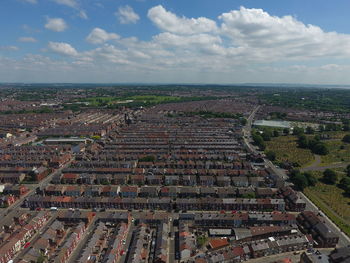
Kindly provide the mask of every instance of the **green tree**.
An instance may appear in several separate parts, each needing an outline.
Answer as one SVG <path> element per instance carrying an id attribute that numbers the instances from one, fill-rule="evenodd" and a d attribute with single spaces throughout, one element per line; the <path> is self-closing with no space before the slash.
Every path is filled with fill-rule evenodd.
<path id="1" fill-rule="evenodd" d="M 262 130 L 262 134 L 261 135 L 264 141 L 270 141 L 271 139 L 272 136 L 273 138 L 273 133 L 271 129 L 269 128 L 265 128 Z"/>
<path id="2" fill-rule="evenodd" d="M 348 134 L 344 136 L 342 140 L 342 141 L 346 143 L 350 143 L 350 134 Z"/>
<path id="3" fill-rule="evenodd" d="M 250 193 L 246 193 L 242 195 L 242 198 L 246 198 L 251 199 L 256 198 L 256 194 L 253 192 L 248 192 Z"/>
<path id="4" fill-rule="evenodd" d="M 306 136 L 304 135 L 300 135 L 298 138 L 298 146 L 301 148 L 308 148 L 309 146 L 309 142 Z"/>
<path id="5" fill-rule="evenodd" d="M 283 130 L 283 134 L 286 135 L 288 135 L 290 131 L 290 129 L 288 128 L 284 128 Z"/>
<path id="6" fill-rule="evenodd" d="M 245 118 L 241 118 L 240 121 L 241 125 L 243 125 L 243 126 L 247 124 L 247 119 Z"/>
<path id="7" fill-rule="evenodd" d="M 306 129 L 306 133 L 309 134 L 314 134 L 315 130 L 310 126 L 309 125 Z"/>
<path id="8" fill-rule="evenodd" d="M 257 145 L 260 149 L 261 150 L 265 150 L 266 146 L 265 142 L 264 144 L 264 139 L 259 134 L 255 133 L 254 133 L 252 137 L 255 145 Z"/>
<path id="9" fill-rule="evenodd" d="M 266 155 L 269 160 L 271 161 L 275 161 L 276 159 L 276 153 L 275 152 L 270 150 L 271 151 L 267 151 Z"/>
<path id="10" fill-rule="evenodd" d="M 139 162 L 154 162 L 156 160 L 155 156 L 148 155 L 150 156 L 146 156 L 144 157 L 139 159 Z"/>
<path id="11" fill-rule="evenodd" d="M 315 144 L 312 148 L 312 152 L 316 154 L 322 155 L 326 155 L 330 152 L 329 151 L 327 147 L 324 143 L 319 143 Z"/>
<path id="12" fill-rule="evenodd" d="M 346 189 L 350 187 L 350 177 L 344 177 L 340 180 L 339 184 L 339 188 L 340 187 L 345 190 Z"/>
<path id="13" fill-rule="evenodd" d="M 348 165 L 346 169 L 346 173 L 348 177 L 349 176 L 350 178 L 350 165 Z"/>
<path id="14" fill-rule="evenodd" d="M 304 134 L 304 129 L 299 127 L 294 127 L 293 131 L 293 135 L 299 135 L 297 136 Z"/>
<path id="15" fill-rule="evenodd" d="M 295 175 L 292 179 L 293 184 L 294 184 L 297 189 L 303 191 L 308 185 L 308 180 L 304 174 L 299 174 Z"/>
<path id="16" fill-rule="evenodd" d="M 313 176 L 311 172 L 305 172 L 304 175 L 307 179 L 308 181 L 308 186 L 315 186 L 317 182 L 317 178 L 314 176 Z"/>
<path id="17" fill-rule="evenodd" d="M 290 177 L 292 178 L 297 175 L 300 174 L 300 170 L 296 169 L 294 169 L 290 171 Z"/>
<path id="18" fill-rule="evenodd" d="M 345 190 L 344 194 L 347 196 L 350 196 L 350 187 L 347 187 Z"/>
<path id="19" fill-rule="evenodd" d="M 323 173 L 323 178 L 324 182 L 328 183 L 329 184 L 335 184 L 337 182 L 338 178 L 337 174 L 334 170 L 328 169 L 326 169 Z"/>

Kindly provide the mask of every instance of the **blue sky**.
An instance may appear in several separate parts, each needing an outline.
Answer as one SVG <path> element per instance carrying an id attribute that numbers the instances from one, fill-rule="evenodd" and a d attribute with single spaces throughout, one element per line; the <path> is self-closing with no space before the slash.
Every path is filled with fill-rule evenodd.
<path id="1" fill-rule="evenodd" d="M 348 14 L 350 4 L 348 0 L 327 1 L 323 0 L 294 0 L 290 1 L 272 0 L 267 1 L 255 0 L 128 0 L 3 0 L 0 10 L 0 82 L 96 82 L 207 83 L 241 83 L 245 82 L 339 84 L 350 84 L 350 19 Z"/>

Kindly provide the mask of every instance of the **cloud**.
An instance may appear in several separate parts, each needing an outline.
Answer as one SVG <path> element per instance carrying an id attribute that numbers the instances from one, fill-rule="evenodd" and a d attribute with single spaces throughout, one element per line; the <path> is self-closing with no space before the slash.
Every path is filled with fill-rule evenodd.
<path id="1" fill-rule="evenodd" d="M 85 10 L 81 9 L 79 3 L 75 0 L 53 0 L 55 3 L 69 7 L 74 9 L 78 11 L 78 16 L 83 19 L 88 19 L 88 16 Z"/>
<path id="2" fill-rule="evenodd" d="M 9 45 L 11 46 L 0 46 L 0 52 L 1 50 L 6 51 L 16 51 L 20 49 L 16 46 Z"/>
<path id="3" fill-rule="evenodd" d="M 48 45 L 48 49 L 53 52 L 61 55 L 73 57 L 78 55 L 78 53 L 76 49 L 69 44 L 68 43 L 60 42 L 52 42 L 50 41 Z"/>
<path id="4" fill-rule="evenodd" d="M 32 4 L 37 4 L 38 3 L 37 0 L 22 0 L 22 1 Z"/>
<path id="5" fill-rule="evenodd" d="M 78 3 L 74 0 L 52 0 L 58 4 L 64 5 L 72 8 L 76 8 L 78 7 Z"/>
<path id="6" fill-rule="evenodd" d="M 101 44 L 110 40 L 120 39 L 119 35 L 118 35 L 114 33 L 109 33 L 104 30 L 100 28 L 94 28 L 89 35 L 88 35 L 86 39 L 89 43 L 96 44 Z"/>
<path id="7" fill-rule="evenodd" d="M 136 37 L 124 38 L 114 33 L 108 32 L 96 26 L 86 37 L 87 42 L 97 45 L 89 50 L 81 51 L 64 42 L 49 42 L 47 50 L 60 55 L 65 56 L 70 59 L 59 59 L 30 56 L 16 62 L 0 55 L 0 78 L 9 79 L 11 72 L 8 68 L 12 66 L 14 78 L 19 75 L 21 66 L 32 73 L 32 64 L 47 74 L 38 74 L 39 77 L 62 81 L 67 80 L 105 82 L 135 81 L 140 82 L 206 82 L 211 83 L 266 82 L 290 82 L 325 83 L 329 82 L 350 83 L 350 63 L 345 63 L 350 57 L 350 35 L 333 32 L 326 32 L 317 26 L 305 24 L 293 16 L 273 16 L 261 9 L 241 8 L 220 14 L 216 21 L 208 18 L 189 18 L 167 11 L 161 5 L 149 9 L 148 17 L 161 31 L 151 36 L 150 40 L 141 40 Z M 61 75 L 55 75 L 55 67 L 59 70 Z M 57 78 L 47 78 L 53 75 Z M 69 79 L 59 79 L 63 76 Z"/>
<path id="8" fill-rule="evenodd" d="M 198 19 L 192 18 L 180 17 L 164 9 L 164 7 L 160 5 L 152 8 L 148 11 L 148 16 L 151 21 L 159 28 L 164 31 L 180 34 L 186 34 L 184 35 L 203 33 L 212 32 L 216 32 L 217 28 L 216 22 L 207 18 L 202 17 L 196 18 Z"/>
<path id="9" fill-rule="evenodd" d="M 313 57 L 330 56 L 350 54 L 350 36 L 339 34 L 335 32 L 325 32 L 319 27 L 312 25 L 306 25 L 291 16 L 276 17 L 269 14 L 261 9 L 250 9 L 242 7 L 238 10 L 234 10 L 228 13 L 222 14 L 219 18 L 223 22 L 221 26 L 221 34 L 232 39 L 232 46 L 239 46 L 243 48 L 248 52 L 252 52 L 264 59 L 268 57 L 271 59 L 277 58 L 281 59 Z"/>
<path id="10" fill-rule="evenodd" d="M 136 24 L 140 18 L 138 14 L 134 12 L 133 8 L 127 5 L 126 6 L 120 7 L 119 8 L 117 12 L 115 14 L 118 18 L 120 23 L 123 24 Z"/>
<path id="11" fill-rule="evenodd" d="M 45 28 L 56 32 L 61 32 L 65 31 L 68 27 L 65 21 L 61 18 L 47 18 L 47 23 L 45 24 Z"/>
<path id="12" fill-rule="evenodd" d="M 27 25 L 28 24 L 23 24 L 21 27 L 27 34 L 38 33 L 40 32 L 40 30 L 35 28 L 33 28 Z"/>
<path id="13" fill-rule="evenodd" d="M 34 38 L 32 37 L 21 37 L 17 40 L 20 42 L 34 43 L 38 41 Z"/>
<path id="14" fill-rule="evenodd" d="M 158 43 L 169 45 L 180 46 L 198 44 L 208 45 L 221 42 L 221 38 L 219 36 L 215 36 L 208 34 L 200 34 L 188 36 L 179 35 L 170 33 L 168 32 L 164 32 L 154 37 L 154 40 Z"/>
<path id="15" fill-rule="evenodd" d="M 87 15 L 86 11 L 82 10 L 81 9 L 78 15 L 80 18 L 84 19 L 88 19 L 88 15 Z"/>

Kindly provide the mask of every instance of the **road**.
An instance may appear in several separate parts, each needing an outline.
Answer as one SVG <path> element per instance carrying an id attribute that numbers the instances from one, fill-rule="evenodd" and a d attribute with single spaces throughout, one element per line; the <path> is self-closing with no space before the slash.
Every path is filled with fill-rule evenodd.
<path id="1" fill-rule="evenodd" d="M 335 163 L 333 164 L 332 164 L 324 166 L 316 166 L 314 165 L 306 167 L 301 169 L 302 172 L 311 171 L 323 171 L 327 169 L 345 168 L 350 164 L 350 163 Z"/>
<path id="2" fill-rule="evenodd" d="M 126 248 L 124 249 L 124 253 L 119 259 L 117 262 L 118 263 L 122 263 L 126 261 L 126 258 L 129 251 L 130 246 L 131 248 L 132 243 L 131 243 L 133 235 L 133 231 L 135 230 L 134 222 L 131 222 L 128 227 L 128 233 L 126 238 L 125 245 L 122 247 Z"/>
<path id="3" fill-rule="evenodd" d="M 291 259 L 292 262 L 299 262 L 300 260 L 300 256 L 305 250 L 303 251 L 299 251 L 299 253 L 292 252 L 288 252 L 280 254 L 271 255 L 253 259 L 249 259 L 249 263 L 270 263 L 279 262 L 279 260 L 283 260 L 283 259 L 287 258 Z M 326 255 L 329 255 L 330 251 L 330 249 L 326 249 L 320 248 L 322 249 L 316 249 Z"/>
<path id="4" fill-rule="evenodd" d="M 36 184 L 29 185 L 29 187 L 34 188 L 30 190 L 24 195 L 20 198 L 12 205 L 7 208 L 1 210 L 0 213 L 0 218 L 6 217 L 11 211 L 15 210 L 21 206 L 26 198 L 35 193 L 37 187 L 43 188 L 44 187 L 49 184 L 53 176 L 61 172 L 64 168 L 68 167 L 73 160 L 71 160 L 71 161 L 64 165 L 58 169 L 57 169 L 52 173 L 50 174 L 38 183 Z"/>
<path id="5" fill-rule="evenodd" d="M 252 124 L 256 113 L 260 108 L 262 106 L 257 106 L 252 112 L 249 117 L 248 117 L 246 126 L 242 128 L 244 142 L 249 151 L 255 154 L 262 154 L 256 148 L 256 147 L 251 144 L 252 138 L 251 140 L 251 136 Z M 277 174 L 281 179 L 287 180 L 288 178 L 284 170 L 278 168 L 270 161 L 265 159 L 265 165 L 273 170 L 273 172 Z"/>
<path id="6" fill-rule="evenodd" d="M 27 242 L 27 243 L 31 243 L 31 245 L 29 247 L 25 248 L 18 253 L 13 259 L 17 259 L 18 260 L 20 259 L 29 252 L 32 248 L 32 244 L 36 242 L 40 237 L 40 235 L 46 231 L 52 223 L 56 220 L 56 216 L 54 214 L 49 220 L 47 223 L 45 223 L 44 227 L 34 234 Z"/>
<path id="7" fill-rule="evenodd" d="M 252 123 L 256 113 L 260 108 L 262 106 L 257 106 L 252 112 L 249 117 L 248 117 L 246 126 L 244 126 L 242 130 L 243 132 L 243 137 L 245 144 L 251 152 L 257 154 L 259 153 L 256 149 L 249 141 L 250 139 L 251 141 L 251 135 Z"/>
<path id="8" fill-rule="evenodd" d="M 85 232 L 82 239 L 78 242 L 78 244 L 74 249 L 72 253 L 69 257 L 68 259 L 68 263 L 72 263 L 79 259 L 82 253 L 84 248 L 91 237 L 96 226 L 96 222 L 98 218 L 96 215 L 93 219 L 93 220 L 85 231 Z"/>
<path id="9" fill-rule="evenodd" d="M 168 252 L 168 262 L 171 263 L 175 262 L 175 246 L 174 229 L 174 224 L 173 226 L 174 219 L 174 215 L 170 215 L 169 220 L 169 232 L 171 233 L 171 237 L 169 238 L 168 239 L 168 248 L 167 246 Z"/>
<path id="10" fill-rule="evenodd" d="M 255 116 L 255 115 L 259 108 L 258 105 L 253 111 L 249 117 L 247 123 L 247 125 L 243 128 L 244 142 L 249 150 L 253 153 L 257 154 L 259 153 L 251 143 L 250 144 L 251 138 L 251 128 L 252 122 Z M 323 218 L 327 225 L 333 232 L 339 236 L 339 241 L 338 245 L 341 247 L 345 246 L 350 245 L 350 238 L 337 227 L 325 214 L 321 212 Z M 271 161 L 265 160 L 265 165 L 270 168 L 275 172 L 277 176 L 284 180 L 289 179 L 285 171 L 276 167 Z M 305 201 L 306 205 L 306 210 L 312 211 L 317 214 L 320 213 L 320 209 L 313 203 L 301 192 L 299 192 L 301 199 Z"/>
<path id="11" fill-rule="evenodd" d="M 335 224 L 319 209 L 316 205 L 301 192 L 299 192 L 299 193 L 301 197 L 306 203 L 306 210 L 312 211 L 317 214 L 318 213 L 319 213 L 323 216 L 322 217 L 331 231 L 339 236 L 339 241 L 338 245 L 341 247 L 344 247 L 350 245 L 350 238 Z"/>

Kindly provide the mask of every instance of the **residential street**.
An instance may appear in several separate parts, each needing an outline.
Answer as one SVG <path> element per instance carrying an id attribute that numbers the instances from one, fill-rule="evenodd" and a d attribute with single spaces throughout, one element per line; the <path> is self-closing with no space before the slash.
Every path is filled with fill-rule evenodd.
<path id="1" fill-rule="evenodd" d="M 350 245 L 350 238 L 337 227 L 322 211 L 321 213 L 324 219 L 330 229 L 339 236 L 339 246 L 342 247 Z M 243 129 L 244 137 L 244 141 L 248 149 L 255 153 L 259 153 L 250 142 L 251 138 L 251 128 L 252 122 L 257 111 L 259 108 L 257 106 L 251 114 L 248 119 L 247 126 Z M 285 171 L 276 167 L 271 161 L 265 160 L 265 165 L 270 168 L 281 178 L 287 181 L 288 176 Z M 299 192 L 300 196 L 306 203 L 306 210 L 314 211 L 317 215 L 321 210 L 315 205 L 301 192 Z M 346 167 L 346 164 L 338 164 L 339 167 Z M 318 167 L 321 168 L 327 169 L 327 167 Z M 318 169 L 316 166 L 314 169 Z M 333 168 L 335 166 L 330 166 Z M 307 171 L 306 169 L 302 171 Z"/>
<path id="2" fill-rule="evenodd" d="M 50 174 L 45 178 L 37 184 L 28 186 L 30 189 L 30 187 L 34 188 L 29 191 L 19 199 L 16 202 L 16 203 L 7 208 L 3 209 L 1 209 L 0 214 L 0 218 L 6 217 L 8 214 L 20 207 L 21 207 L 25 199 L 35 193 L 37 187 L 43 188 L 44 187 L 49 184 L 53 176 L 59 173 L 65 168 L 69 166 L 72 161 L 69 162 L 53 172 L 53 173 Z"/>

